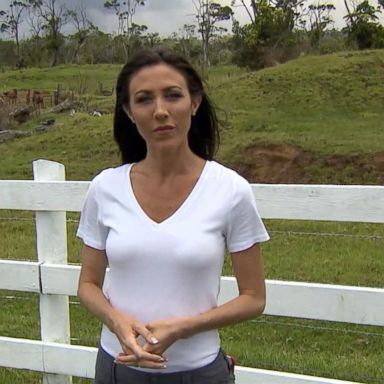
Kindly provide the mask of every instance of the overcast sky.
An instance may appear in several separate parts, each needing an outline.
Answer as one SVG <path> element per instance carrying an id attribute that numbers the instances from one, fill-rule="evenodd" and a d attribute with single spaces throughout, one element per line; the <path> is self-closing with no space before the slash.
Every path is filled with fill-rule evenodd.
<path id="1" fill-rule="evenodd" d="M 194 16 L 195 11 L 192 0 L 147 0 L 145 7 L 138 7 L 134 20 L 138 24 L 144 24 L 148 26 L 148 32 L 156 32 L 163 36 L 167 36 L 174 32 L 179 32 L 183 25 L 194 23 L 196 19 Z M 58 3 L 64 5 L 69 8 L 76 8 L 82 3 L 86 8 L 90 19 L 103 31 L 111 33 L 116 32 L 117 28 L 117 19 L 113 11 L 106 10 L 103 6 L 104 0 L 58 0 Z M 335 21 L 335 25 L 338 29 L 343 26 L 343 17 L 345 10 L 343 0 L 327 0 L 335 5 L 336 11 L 332 14 Z M 246 12 L 242 6 L 234 7 L 235 17 L 242 24 L 250 21 Z M 11 0 L 0 0 L 0 9 L 6 9 Z M 215 0 L 223 5 L 230 5 L 231 0 Z M 308 0 L 308 3 L 316 3 L 320 0 Z M 230 29 L 232 24 L 229 21 L 225 26 Z M 24 34 L 28 30 L 27 26 L 23 26 Z M 372 4 L 377 4 L 377 0 L 371 0 Z"/>
<path id="2" fill-rule="evenodd" d="M 137 24 L 144 24 L 148 26 L 150 32 L 157 32 L 165 37 L 173 32 L 177 32 L 185 24 L 194 23 L 196 19 L 194 15 L 195 9 L 192 0 L 147 0 L 146 5 L 138 8 L 134 19 Z M 83 0 L 83 3 L 87 5 L 88 12 L 95 22 L 101 29 L 109 32 L 113 32 L 117 30 L 116 17 L 112 11 L 107 11 L 103 6 L 104 0 Z M 334 18 L 338 25 L 343 23 L 342 17 L 344 13 L 344 7 L 343 0 L 329 0 L 336 6 L 337 10 L 334 14 Z M 243 6 L 232 7 L 235 13 L 235 17 L 241 24 L 249 22 L 249 18 Z M 81 0 L 64 0 L 65 4 L 74 6 L 78 5 Z M 222 5 L 230 5 L 231 0 L 215 0 Z M 227 22 L 226 28 L 231 28 L 231 23 Z M 314 2 L 319 0 L 312 0 Z"/>

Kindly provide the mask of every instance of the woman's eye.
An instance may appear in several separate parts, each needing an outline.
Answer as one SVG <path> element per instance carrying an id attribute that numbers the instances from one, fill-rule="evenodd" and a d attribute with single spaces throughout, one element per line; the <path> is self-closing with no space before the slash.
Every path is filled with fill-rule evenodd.
<path id="1" fill-rule="evenodd" d="M 149 103 L 151 100 L 152 99 L 148 96 L 141 96 L 136 99 L 136 103 Z"/>
<path id="2" fill-rule="evenodd" d="M 166 98 L 171 100 L 175 100 L 180 98 L 183 96 L 179 93 L 170 93 L 166 95 Z"/>

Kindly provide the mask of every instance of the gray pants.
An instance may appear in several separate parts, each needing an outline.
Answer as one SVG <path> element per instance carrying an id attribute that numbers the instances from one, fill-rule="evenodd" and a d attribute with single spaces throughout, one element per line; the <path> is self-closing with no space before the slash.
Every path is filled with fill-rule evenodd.
<path id="1" fill-rule="evenodd" d="M 99 348 L 96 364 L 96 371 L 95 384 L 227 384 L 234 383 L 234 376 L 230 361 L 221 350 L 213 362 L 206 366 L 188 371 L 169 373 L 150 373 L 136 370 L 132 368 L 119 364 L 114 363 L 114 358 L 108 354 L 101 348 Z"/>

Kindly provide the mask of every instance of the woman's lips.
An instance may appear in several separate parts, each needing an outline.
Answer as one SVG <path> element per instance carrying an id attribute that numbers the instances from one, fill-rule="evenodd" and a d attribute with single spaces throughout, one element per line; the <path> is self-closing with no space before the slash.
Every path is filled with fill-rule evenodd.
<path id="1" fill-rule="evenodd" d="M 170 131 L 174 129 L 175 129 L 175 127 L 170 125 L 166 125 L 164 126 L 160 126 L 156 128 L 155 128 L 154 132 L 163 132 Z"/>

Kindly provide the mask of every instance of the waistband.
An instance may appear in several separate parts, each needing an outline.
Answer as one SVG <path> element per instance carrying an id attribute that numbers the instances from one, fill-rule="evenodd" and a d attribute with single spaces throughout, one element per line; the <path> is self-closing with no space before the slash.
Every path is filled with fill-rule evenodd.
<path id="1" fill-rule="evenodd" d="M 124 383 L 131 384 L 193 384 L 198 383 L 205 384 L 217 382 L 225 382 L 219 380 L 225 380 L 230 373 L 230 363 L 221 348 L 215 359 L 209 364 L 205 366 L 191 370 L 167 373 L 149 372 L 139 371 L 127 366 L 115 363 L 113 357 L 111 356 L 100 347 L 98 359 L 98 364 L 106 365 L 104 368 L 99 367 L 96 369 L 107 369 L 107 365 L 111 371 L 111 384 Z"/>

